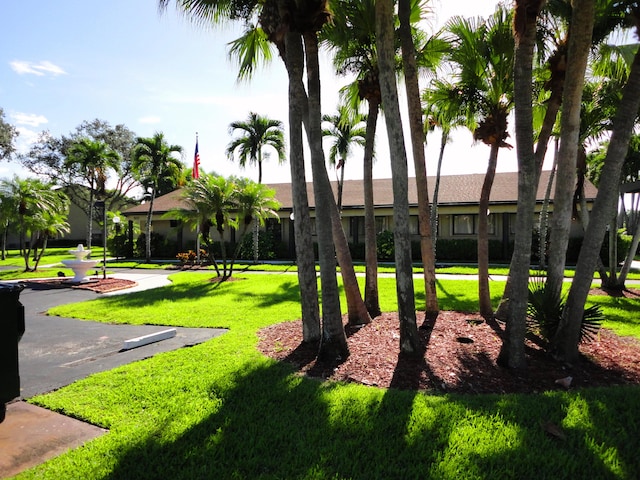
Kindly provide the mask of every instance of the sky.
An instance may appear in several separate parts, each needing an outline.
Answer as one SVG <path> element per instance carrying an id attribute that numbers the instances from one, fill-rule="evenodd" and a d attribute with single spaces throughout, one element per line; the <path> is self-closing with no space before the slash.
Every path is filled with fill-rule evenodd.
<path id="1" fill-rule="evenodd" d="M 192 166 L 197 132 L 202 170 L 223 175 L 238 175 L 257 180 L 257 167 L 243 169 L 226 158 L 225 149 L 233 138 L 228 129 L 230 122 L 246 119 L 251 111 L 287 123 L 287 77 L 279 57 L 259 70 L 250 82 L 237 83 L 237 67 L 228 57 L 227 43 L 241 35 L 240 25 L 213 30 L 192 24 L 175 10 L 172 1 L 165 13 L 159 14 L 156 0 L 113 0 L 106 2 L 79 0 L 57 0 L 53 2 L 22 0 L 3 5 L 3 34 L 5 41 L 0 53 L 0 107 L 4 110 L 5 120 L 19 129 L 18 150 L 24 153 L 44 129 L 56 136 L 70 133 L 85 120 L 102 119 L 113 125 L 124 124 L 138 136 L 147 137 L 162 131 L 169 143 L 180 145 L 184 148 L 183 161 L 188 167 Z M 490 148 L 473 142 L 470 131 L 458 130 L 446 150 L 442 174 L 484 173 Z M 482 0 L 434 0 L 431 5 L 435 9 L 434 28 L 444 23 L 451 15 L 486 16 L 493 12 L 497 2 Z M 328 54 L 322 54 L 322 107 L 324 113 L 334 114 L 339 101 L 338 90 L 347 80 L 333 75 Z M 374 178 L 391 178 L 386 135 L 382 117 L 379 123 Z M 263 163 L 263 183 L 290 182 L 289 165 L 279 165 L 275 153 Z M 439 143 L 439 133 L 428 138 L 427 165 L 428 174 L 435 174 Z M 345 166 L 345 178 L 362 179 L 361 152 L 356 150 Z M 19 163 L 2 161 L 0 165 L 0 178 L 28 175 Z M 517 171 L 515 151 L 500 153 L 498 171 Z M 329 169 L 329 177 L 336 178 L 335 171 Z M 413 173 L 412 161 L 409 156 L 409 172 Z"/>

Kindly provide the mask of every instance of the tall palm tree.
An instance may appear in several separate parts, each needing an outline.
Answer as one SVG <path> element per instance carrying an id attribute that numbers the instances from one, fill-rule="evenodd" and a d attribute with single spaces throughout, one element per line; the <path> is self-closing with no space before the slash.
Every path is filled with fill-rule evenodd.
<path id="1" fill-rule="evenodd" d="M 340 170 L 340 177 L 338 181 L 337 207 L 340 212 L 342 209 L 342 200 L 345 168 L 347 159 L 351 153 L 352 149 L 354 145 L 364 146 L 366 131 L 362 126 L 362 122 L 366 121 L 366 117 L 354 112 L 344 105 L 338 107 L 338 113 L 334 115 L 324 114 L 322 120 L 328 126 L 322 130 L 323 137 L 332 137 L 332 143 L 330 148 L 329 159 L 330 164 L 334 166 L 336 170 Z"/>
<path id="2" fill-rule="evenodd" d="M 83 138 L 73 143 L 69 149 L 64 166 L 75 171 L 75 176 L 83 180 L 85 185 L 89 188 L 89 212 L 87 222 L 87 232 L 86 245 L 91 250 L 92 241 L 94 216 L 94 205 L 96 198 L 105 199 L 106 191 L 107 170 L 110 168 L 117 168 L 120 158 L 119 154 L 110 148 L 105 142 L 93 140 L 86 138 Z"/>
<path id="3" fill-rule="evenodd" d="M 181 146 L 168 144 L 162 132 L 156 132 L 153 137 L 138 137 L 132 153 L 132 166 L 140 182 L 145 189 L 149 199 L 149 208 L 147 212 L 146 226 L 146 246 L 145 253 L 147 262 L 151 261 L 151 232 L 153 207 L 159 184 L 162 178 L 170 177 L 177 178 L 184 167 L 181 161 L 172 155 L 183 152 Z"/>
<path id="4" fill-rule="evenodd" d="M 538 182 L 538 172 L 534 150 L 533 101 L 532 89 L 533 77 L 533 58 L 536 41 L 537 27 L 537 19 L 544 1 L 518 0 L 515 5 L 514 20 L 515 51 L 514 66 L 515 132 L 517 143 L 518 171 L 518 200 L 515 243 L 510 272 L 512 293 L 509 316 L 506 326 L 506 331 L 499 357 L 498 362 L 512 368 L 523 368 L 526 363 L 524 345 L 525 338 L 529 272 L 531 253 L 533 223 Z"/>
<path id="5" fill-rule="evenodd" d="M 371 317 L 376 317 L 381 313 L 379 302 L 378 288 L 376 232 L 374 209 L 373 178 L 373 166 L 376 126 L 381 103 L 381 96 L 378 71 L 377 49 L 375 43 L 375 0 L 333 2 L 332 7 L 334 14 L 333 21 L 323 29 L 324 44 L 334 52 L 334 66 L 338 74 L 356 74 L 356 80 L 346 88 L 343 94 L 347 103 L 353 111 L 359 111 L 361 101 L 366 100 L 368 105 L 363 162 L 363 189 L 365 216 L 364 220 L 365 240 L 365 261 L 366 265 L 365 278 L 364 302 Z"/>
<path id="6" fill-rule="evenodd" d="M 442 166 L 446 146 L 449 142 L 451 130 L 465 124 L 465 117 L 460 113 L 459 106 L 453 101 L 458 97 L 452 84 L 444 80 L 434 79 L 430 87 L 422 92 L 422 99 L 426 105 L 425 118 L 425 134 L 438 127 L 441 131 L 439 152 L 434 185 L 430 220 L 433 238 L 433 246 L 434 254 L 437 259 L 437 233 L 439 190 Z"/>
<path id="7" fill-rule="evenodd" d="M 415 39 L 423 35 L 412 27 L 412 20 L 427 10 L 427 1 L 398 0 L 398 13 L 400 24 L 398 34 L 402 48 L 402 61 L 407 99 L 411 141 L 415 170 L 415 178 L 417 189 L 420 244 L 424 276 L 426 304 L 425 319 L 434 323 L 439 313 L 436 287 L 435 264 L 432 229 L 430 219 L 430 211 L 425 154 L 425 144 L 426 136 L 424 130 L 423 112 L 418 79 L 418 63 Z M 423 65 L 432 70 L 437 66 L 446 48 L 446 43 L 432 37 L 421 50 L 421 58 Z"/>
<path id="8" fill-rule="evenodd" d="M 263 154 L 263 149 L 270 146 L 276 152 L 280 164 L 285 161 L 286 156 L 282 122 L 278 120 L 273 120 L 255 113 L 251 112 L 247 120 L 232 122 L 229 127 L 230 133 L 240 130 L 242 134 L 229 144 L 226 151 L 228 159 L 234 160 L 236 150 L 239 155 L 239 163 L 242 169 L 249 163 L 258 165 L 258 183 L 262 183 L 262 171 L 263 155 L 268 157 L 268 153 Z M 254 256 L 254 262 L 258 261 L 258 246 L 259 238 L 258 223 L 256 223 L 253 236 Z"/>
<path id="9" fill-rule="evenodd" d="M 235 121 L 230 124 L 229 129 L 231 134 L 240 131 L 240 136 L 228 144 L 226 151 L 227 157 L 233 161 L 237 151 L 240 168 L 244 168 L 248 164 L 255 164 L 258 168 L 258 183 L 262 183 L 262 167 L 263 159 L 269 155 L 262 152 L 265 147 L 272 147 L 277 154 L 279 163 L 283 163 L 286 159 L 284 138 L 283 131 L 283 125 L 281 121 L 271 119 L 253 112 L 251 112 L 245 121 Z"/>
<path id="10" fill-rule="evenodd" d="M 396 274 L 396 285 L 398 301 L 398 311 L 400 326 L 400 349 L 403 354 L 418 355 L 423 352 L 417 329 L 413 280 L 412 275 L 411 249 L 409 229 L 408 183 L 407 160 L 403 136 L 395 72 L 395 57 L 393 19 L 393 0 L 378 0 L 375 5 L 376 19 L 376 42 L 378 49 L 378 54 L 381 92 L 384 105 L 391 161 L 394 198 L 394 235 Z"/>
<path id="11" fill-rule="evenodd" d="M 565 361 L 573 361 L 579 356 L 578 347 L 580 331 L 585 304 L 593 276 L 595 259 L 599 253 L 606 228 L 611 218 L 611 213 L 618 199 L 618 189 L 621 171 L 640 107 L 640 50 L 635 55 L 626 85 L 624 87 L 622 98 L 613 122 L 613 130 L 600 181 L 598 193 L 591 213 L 589 223 L 576 265 L 576 277 L 571 286 L 560 323 L 552 344 L 555 355 Z M 630 5 L 629 12 L 633 20 L 636 35 L 640 38 L 640 8 L 637 3 Z M 578 7 L 574 4 L 574 14 Z"/>
<path id="12" fill-rule="evenodd" d="M 509 12 L 500 6 L 486 21 L 454 17 L 448 22 L 446 28 L 450 35 L 451 50 L 449 58 L 456 68 L 454 84 L 457 86 L 458 98 L 454 101 L 459 103 L 467 116 L 475 140 L 483 142 L 490 147 L 490 155 L 479 202 L 478 229 L 479 306 L 481 315 L 486 318 L 493 317 L 488 278 L 488 229 L 489 199 L 496 170 L 499 148 L 512 148 L 506 141 L 509 135 L 507 131 L 507 119 L 513 104 L 513 59 L 514 45 Z"/>

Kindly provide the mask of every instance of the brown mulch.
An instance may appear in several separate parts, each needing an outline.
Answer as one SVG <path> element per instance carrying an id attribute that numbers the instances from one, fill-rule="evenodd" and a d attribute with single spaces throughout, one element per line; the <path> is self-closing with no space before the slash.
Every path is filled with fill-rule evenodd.
<path id="1" fill-rule="evenodd" d="M 461 393 L 534 393 L 543 391 L 629 384 L 640 384 L 640 340 L 628 337 L 621 337 L 603 328 L 593 341 L 580 347 L 581 357 L 574 365 L 564 365 L 553 360 L 532 338 L 526 341 L 527 368 L 517 372 L 497 366 L 496 361 L 501 345 L 504 325 L 497 323 L 488 324 L 479 315 L 450 311 L 442 311 L 432 329 L 421 327 L 419 331 L 426 349 L 425 354 L 417 359 L 399 355 L 399 335 L 397 313 L 385 313 L 361 328 L 346 327 L 350 355 L 344 362 L 337 364 L 322 363 L 316 359 L 318 345 L 303 345 L 301 321 L 283 323 L 270 326 L 260 331 L 259 350 L 268 356 L 291 364 L 302 374 L 317 378 L 360 383 L 377 387 Z M 570 387 L 562 386 L 562 380 L 567 381 L 571 376 Z M 422 325 L 424 317 L 418 314 L 418 326 Z"/>
<path id="2" fill-rule="evenodd" d="M 46 289 L 67 288 L 81 289 L 90 290 L 99 293 L 105 293 L 129 288 L 137 285 L 137 282 L 129 280 L 114 278 L 90 277 L 88 283 L 76 284 L 70 283 L 68 278 L 45 279 L 39 280 L 27 280 L 22 282 L 32 289 L 38 289 L 42 290 Z"/>

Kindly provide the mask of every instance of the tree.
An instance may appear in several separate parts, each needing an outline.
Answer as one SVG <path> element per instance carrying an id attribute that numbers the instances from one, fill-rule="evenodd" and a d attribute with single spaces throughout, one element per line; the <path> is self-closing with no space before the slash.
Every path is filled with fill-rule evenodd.
<path id="1" fill-rule="evenodd" d="M 490 155 L 480 197 L 478 219 L 478 252 L 479 302 L 480 314 L 487 319 L 493 316 L 489 287 L 488 272 L 488 228 L 489 200 L 497 163 L 499 148 L 512 148 L 506 141 L 508 137 L 507 126 L 508 115 L 512 107 L 513 83 L 513 58 L 514 46 L 509 13 L 500 6 L 494 14 L 485 21 L 455 17 L 448 22 L 446 28 L 450 35 L 451 51 L 448 57 L 457 69 L 454 73 L 457 96 L 453 101 L 460 105 L 473 132 L 474 140 L 481 141 L 490 147 Z"/>
<path id="2" fill-rule="evenodd" d="M 279 219 L 277 212 L 280 206 L 279 202 L 274 197 L 275 191 L 266 187 L 266 186 L 243 178 L 236 180 L 235 203 L 236 225 L 239 230 L 239 238 L 242 239 L 247 232 L 250 226 L 254 223 L 258 226 L 264 226 L 267 219 L 272 218 Z M 228 276 L 232 276 L 234 264 L 241 246 L 241 241 L 239 241 L 234 252 L 230 265 Z"/>
<path id="3" fill-rule="evenodd" d="M 12 181 L 4 180 L 0 181 L 0 198 L 8 199 L 10 204 L 15 207 L 14 213 L 19 232 L 20 242 L 20 249 L 25 262 L 25 272 L 36 270 L 38 262 L 46 248 L 46 240 L 51 236 L 66 232 L 69 228 L 66 219 L 68 212 L 68 199 L 64 193 L 53 185 L 34 178 L 21 179 L 16 176 Z M 32 256 L 37 260 L 34 267 L 30 266 L 29 261 Z"/>
<path id="4" fill-rule="evenodd" d="M 333 6 L 334 12 L 333 21 L 322 30 L 326 45 L 334 51 L 334 65 L 338 74 L 355 73 L 356 79 L 345 92 L 345 100 L 353 111 L 358 111 L 361 101 L 366 100 L 368 105 L 363 162 L 363 186 L 365 217 L 364 223 L 365 237 L 365 305 L 372 318 L 380 314 L 377 277 L 377 254 L 372 175 L 376 126 L 381 102 L 381 96 L 378 71 L 377 49 L 375 43 L 375 15 L 374 0 L 336 2 Z"/>
<path id="5" fill-rule="evenodd" d="M 168 144 L 162 132 L 156 132 L 152 138 L 137 137 L 132 156 L 133 160 L 132 166 L 137 177 L 144 188 L 149 201 L 149 208 L 147 213 L 145 238 L 146 242 L 146 261 L 151 262 L 151 231 L 153 208 L 154 201 L 157 194 L 159 181 L 163 178 L 170 177 L 177 178 L 184 167 L 180 160 L 176 159 L 173 154 L 182 152 L 182 146 Z"/>
<path id="6" fill-rule="evenodd" d="M 635 55 L 627 83 L 624 88 L 622 99 L 613 122 L 613 130 L 600 181 L 598 193 L 591 213 L 589 223 L 576 265 L 576 276 L 568 294 L 566 305 L 552 345 L 554 353 L 559 359 L 570 362 L 577 358 L 581 324 L 586 300 L 593 276 L 595 261 L 598 255 L 607 225 L 610 219 L 610 213 L 615 207 L 618 197 L 618 189 L 622 167 L 640 107 L 640 50 Z M 636 2 L 632 7 L 630 12 L 636 25 L 636 34 L 640 36 L 640 10 Z M 574 12 L 577 16 L 577 9 L 574 5 Z M 583 45 L 579 42 L 575 48 Z"/>
<path id="7" fill-rule="evenodd" d="M 424 274 L 426 305 L 425 318 L 434 323 L 439 312 L 436 288 L 435 260 L 431 225 L 425 153 L 425 142 L 426 138 L 423 125 L 421 99 L 418 80 L 417 54 L 411 27 L 412 13 L 412 4 L 419 9 L 418 14 L 425 8 L 425 3 L 408 0 L 399 0 L 398 14 L 400 22 L 399 35 L 402 47 L 402 63 L 404 74 L 407 99 L 412 149 L 416 175 L 416 181 L 418 201 L 420 243 Z M 433 49 L 433 57 L 429 59 L 430 67 L 434 68 L 444 51 L 444 44 L 441 50 Z M 428 46 L 422 51 L 431 51 Z"/>
<path id="8" fill-rule="evenodd" d="M 106 193 L 107 169 L 117 169 L 120 158 L 117 152 L 113 151 L 106 143 L 85 138 L 72 142 L 68 150 L 68 155 L 63 165 L 71 172 L 71 176 L 82 181 L 84 186 L 88 187 L 89 192 L 86 245 L 90 251 L 92 243 L 95 199 L 105 200 Z"/>
<path id="9" fill-rule="evenodd" d="M 537 166 L 534 151 L 533 116 L 533 99 L 531 86 L 533 82 L 533 59 L 537 29 L 537 20 L 543 1 L 518 0 L 516 3 L 513 22 L 515 39 L 514 72 L 515 128 L 518 162 L 518 203 L 516 221 L 516 234 L 513 253 L 509 275 L 511 280 L 511 298 L 509 315 L 505 330 L 505 335 L 497 363 L 513 368 L 523 368 L 526 364 L 524 345 L 525 340 L 529 273 L 531 254 L 533 223 L 538 182 Z"/>
<path id="10" fill-rule="evenodd" d="M 4 112 L 2 108 L 0 108 L 0 161 L 9 158 L 15 151 L 14 141 L 19 134 L 16 128 L 4 120 Z"/>
<path id="11" fill-rule="evenodd" d="M 285 162 L 285 146 L 282 122 L 270 119 L 251 112 L 247 120 L 230 123 L 229 129 L 232 134 L 237 130 L 241 130 L 241 136 L 235 139 L 228 145 L 226 153 L 228 158 L 233 160 L 236 151 L 239 151 L 239 164 L 243 168 L 249 163 L 258 164 L 258 183 L 262 183 L 263 148 L 270 146 L 277 152 L 279 163 Z M 253 240 L 254 248 L 254 262 L 258 261 L 258 245 L 259 239 L 258 224 L 256 223 Z M 269 158 L 267 153 L 264 157 Z"/>
<path id="12" fill-rule="evenodd" d="M 70 201 L 90 217 L 93 208 L 90 189 L 77 186 L 85 184 L 84 171 L 65 166 L 69 155 L 69 149 L 79 141 L 85 139 L 103 143 L 120 156 L 113 168 L 106 169 L 108 187 L 105 191 L 105 199 L 108 211 L 118 210 L 129 204 L 133 203 L 130 196 L 134 188 L 140 184 L 135 180 L 131 167 L 131 152 L 135 139 L 134 133 L 122 124 L 112 126 L 106 121 L 96 119 L 92 121 L 83 121 L 71 134 L 54 137 L 48 132 L 42 132 L 26 154 L 19 155 L 18 159 L 26 169 L 40 178 L 59 185 L 68 193 Z"/>
<path id="13" fill-rule="evenodd" d="M 229 129 L 231 134 L 240 131 L 241 135 L 228 144 L 226 151 L 227 157 L 233 161 L 237 151 L 240 168 L 244 168 L 248 164 L 253 164 L 258 166 L 258 183 L 262 183 L 262 167 L 263 159 L 268 158 L 268 153 L 263 154 L 264 147 L 271 147 L 276 152 L 280 164 L 285 161 L 285 146 L 282 121 L 277 120 L 273 120 L 253 112 L 251 112 L 246 121 L 237 121 L 230 124 Z"/>
<path id="14" fill-rule="evenodd" d="M 400 324 L 400 350 L 402 354 L 419 355 L 423 351 L 417 331 L 409 229 L 408 184 L 407 160 L 404 142 L 395 75 L 394 58 L 393 0 L 377 0 L 375 5 L 376 21 L 376 42 L 378 54 L 381 94 L 385 109 L 385 115 L 391 160 L 394 198 L 394 235 L 396 274 L 396 284 L 398 303 L 398 312 Z"/>
<path id="15" fill-rule="evenodd" d="M 342 211 L 342 200 L 344 180 L 345 165 L 354 145 L 364 146 L 366 131 L 362 126 L 362 122 L 366 121 L 366 117 L 351 111 L 344 104 L 338 107 L 338 113 L 334 115 L 325 114 L 322 118 L 323 122 L 328 125 L 322 132 L 323 137 L 332 137 L 332 143 L 330 149 L 329 162 L 337 170 L 341 171 L 338 181 L 337 206 L 338 210 Z"/>

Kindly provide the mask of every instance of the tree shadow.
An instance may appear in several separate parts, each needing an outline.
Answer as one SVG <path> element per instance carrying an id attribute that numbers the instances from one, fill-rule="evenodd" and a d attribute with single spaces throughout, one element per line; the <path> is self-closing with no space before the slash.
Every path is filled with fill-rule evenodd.
<path id="1" fill-rule="evenodd" d="M 343 385 L 295 376 L 285 365 L 262 361 L 259 366 L 249 365 L 219 383 L 213 382 L 208 393 L 216 405 L 201 419 L 183 431 L 179 431 L 179 416 L 189 412 L 168 412 L 151 431 L 139 432 L 109 451 L 115 463 L 104 479 L 154 478 L 190 479 L 199 478 L 349 478 L 353 479 L 422 478 L 608 478 L 614 477 L 637 478 L 640 468 L 637 452 L 640 444 L 636 436 L 618 436 L 615 432 L 638 422 L 638 389 L 624 389 L 610 396 L 589 392 L 576 396 L 557 394 L 537 396 L 534 403 L 525 396 L 469 395 L 432 396 L 409 391 L 348 388 Z M 566 441 L 550 436 L 541 426 L 543 422 L 552 422 L 564 430 Z M 579 407 L 586 417 L 584 423 L 569 420 L 570 412 Z M 613 427 L 606 424 L 613 409 L 619 410 L 619 419 Z M 604 451 L 615 458 L 608 463 L 602 461 Z"/>

